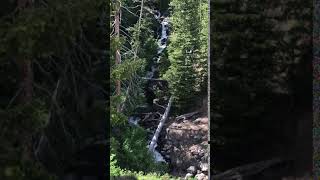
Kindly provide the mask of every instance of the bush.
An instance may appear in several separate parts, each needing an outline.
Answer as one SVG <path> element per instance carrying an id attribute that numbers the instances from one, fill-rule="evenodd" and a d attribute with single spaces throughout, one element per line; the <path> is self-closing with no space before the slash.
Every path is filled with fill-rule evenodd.
<path id="1" fill-rule="evenodd" d="M 146 138 L 147 136 L 146 132 L 143 128 L 137 127 L 132 127 L 129 126 L 121 128 L 122 129 L 118 130 L 123 132 L 121 136 L 117 137 L 111 137 L 111 154 L 113 154 L 112 158 L 113 160 L 113 164 L 118 166 L 124 169 L 135 171 L 156 172 L 162 174 L 168 171 L 168 164 L 155 163 L 154 159 L 150 152 L 148 151 Z M 117 168 L 111 169 L 114 173 L 119 172 Z"/>

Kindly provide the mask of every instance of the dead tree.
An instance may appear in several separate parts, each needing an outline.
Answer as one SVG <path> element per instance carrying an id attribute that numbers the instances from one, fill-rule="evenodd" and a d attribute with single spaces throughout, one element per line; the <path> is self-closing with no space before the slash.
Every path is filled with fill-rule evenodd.
<path id="1" fill-rule="evenodd" d="M 120 8 L 121 10 L 120 6 L 120 2 L 118 2 L 118 4 L 115 16 L 115 32 L 117 37 L 119 38 L 120 36 L 120 15 L 121 13 Z M 114 62 L 118 65 L 121 64 L 121 59 L 120 48 L 118 48 L 117 47 L 115 56 L 116 62 Z M 120 80 L 116 80 L 116 92 L 117 96 L 120 96 L 121 94 L 121 82 Z M 120 112 L 121 108 L 121 107 L 119 104 L 117 107 L 117 111 Z"/>
<path id="2" fill-rule="evenodd" d="M 156 143 L 157 143 L 158 138 L 163 126 L 165 122 L 168 117 L 171 106 L 173 99 L 171 96 L 168 103 L 168 105 L 165 112 L 162 117 L 159 124 L 153 137 L 150 144 L 149 149 L 150 152 L 154 152 Z"/>

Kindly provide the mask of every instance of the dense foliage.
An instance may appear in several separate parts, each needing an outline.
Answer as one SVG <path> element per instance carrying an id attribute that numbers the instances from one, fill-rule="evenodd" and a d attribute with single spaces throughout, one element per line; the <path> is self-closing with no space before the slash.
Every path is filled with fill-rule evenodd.
<path id="1" fill-rule="evenodd" d="M 216 148 L 214 160 L 218 169 L 230 168 L 237 165 L 273 156 L 281 156 L 294 152 L 290 136 L 299 132 L 292 130 L 296 122 L 295 118 L 302 111 L 309 111 L 311 107 L 312 70 L 311 65 L 311 14 L 312 1 L 284 1 L 270 2 L 261 0 L 251 1 L 219 1 L 211 1 L 212 22 L 211 27 L 211 77 L 213 85 L 211 91 L 212 102 L 211 117 L 212 121 L 211 130 L 214 134 Z"/>
<path id="2" fill-rule="evenodd" d="M 136 1 L 124 0 L 112 3 L 111 18 L 111 28 L 114 29 L 115 27 L 113 15 L 120 11 L 122 15 L 121 18 L 120 34 L 113 33 L 110 37 L 111 41 L 111 56 L 110 60 L 111 68 L 111 92 L 114 92 L 111 98 L 111 158 L 112 160 L 110 166 L 111 176 L 119 176 L 130 175 L 130 171 L 142 171 L 146 173 L 150 172 L 157 173 L 164 173 L 168 170 L 166 165 L 162 165 L 154 162 L 153 156 L 148 152 L 147 145 L 147 136 L 145 129 L 138 127 L 128 125 L 128 117 L 133 113 L 135 113 L 136 107 L 141 106 L 145 104 L 145 96 L 144 91 L 145 82 L 141 79 L 151 67 L 151 63 L 157 51 L 156 36 L 159 24 L 154 17 L 153 12 L 149 9 L 154 8 L 155 4 L 150 1 L 144 1 L 141 19 L 140 14 L 141 1 Z M 119 49 L 121 54 L 121 63 L 116 63 L 116 50 Z M 119 95 L 115 92 L 117 84 L 115 83 L 120 80 L 121 82 L 121 90 Z M 124 108 L 117 109 L 119 105 Z"/>
<path id="3" fill-rule="evenodd" d="M 166 164 L 155 163 L 153 158 L 147 148 L 147 134 L 145 129 L 128 124 L 128 118 L 133 114 L 137 113 L 137 107 L 149 107 L 153 103 L 148 101 L 148 94 L 146 94 L 146 83 L 140 79 L 145 76 L 147 72 L 152 70 L 151 66 L 157 58 L 157 40 L 159 34 L 161 25 L 154 16 L 155 14 L 154 10 L 159 10 L 162 16 L 170 16 L 170 37 L 168 50 L 165 49 L 160 55 L 159 64 L 159 70 L 160 78 L 168 79 L 171 86 L 169 92 L 177 98 L 176 105 L 183 111 L 187 111 L 192 104 L 192 100 L 196 99 L 197 95 L 201 95 L 205 96 L 207 88 L 207 73 L 208 27 L 208 5 L 206 1 L 197 1 L 193 0 L 189 2 L 175 1 L 152 1 L 147 0 L 143 1 L 135 1 L 123 0 L 112 3 L 111 29 L 116 31 L 116 13 L 120 11 L 121 13 L 120 33 L 111 33 L 111 88 L 112 92 L 111 101 L 111 166 L 110 164 L 111 175 L 117 176 L 131 175 L 136 176 L 142 179 L 172 179 L 167 176 L 152 175 L 152 173 L 157 173 L 163 174 L 169 170 Z M 158 98 L 164 97 L 163 92 L 159 92 L 155 90 L 154 94 Z M 120 59 L 115 55 L 118 49 L 121 53 L 121 63 L 116 61 Z M 121 81 L 120 93 L 116 91 L 119 86 L 118 81 Z M 131 173 L 129 172 L 141 172 L 150 174 L 143 175 L 138 173 Z M 181 80 L 176 76 L 182 76 L 186 79 Z M 119 105 L 123 105 L 123 109 L 119 109 Z M 189 22 L 196 17 L 197 20 Z M 188 62 L 187 66 L 183 63 Z M 187 50 L 189 54 L 185 53 Z M 141 6 L 143 11 L 140 10 Z"/>
<path id="4" fill-rule="evenodd" d="M 170 18 L 170 21 L 172 25 L 172 31 L 170 37 L 170 43 L 168 47 L 168 56 L 170 63 L 169 69 L 164 76 L 168 80 L 171 87 L 171 91 L 175 98 L 175 104 L 179 111 L 186 111 L 193 106 L 193 103 L 200 94 L 205 95 L 207 86 L 207 67 L 208 33 L 208 5 L 207 1 L 194 1 L 196 0 L 185 1 L 171 0 L 170 5 L 172 10 L 172 14 Z"/>
<path id="5" fill-rule="evenodd" d="M 106 40 L 101 38 L 103 22 L 105 18 L 102 12 L 106 6 L 104 1 L 98 0 L 87 0 L 83 1 L 65 0 L 41 1 L 21 0 L 17 1 L 5 0 L 0 3 L 1 10 L 0 19 L 0 61 L 1 87 L 0 94 L 1 102 L 0 107 L 1 127 L 0 170 L 0 179 L 24 180 L 37 179 L 55 179 L 54 174 L 49 174 L 50 168 L 44 168 L 43 164 L 37 161 L 34 152 L 38 139 L 44 132 L 49 123 L 50 109 L 52 102 L 52 96 L 58 79 L 62 77 L 70 66 L 74 67 L 72 71 L 78 74 L 72 77 L 79 76 L 79 71 L 88 79 L 94 78 L 96 83 L 102 85 L 107 80 L 101 78 L 101 73 L 97 73 L 95 63 L 105 62 L 105 46 Z M 69 104 L 74 103 L 74 99 L 69 99 Z M 70 117 L 75 111 L 69 111 Z M 67 124 L 73 124 L 66 119 Z M 74 125 L 80 127 L 77 121 Z"/>

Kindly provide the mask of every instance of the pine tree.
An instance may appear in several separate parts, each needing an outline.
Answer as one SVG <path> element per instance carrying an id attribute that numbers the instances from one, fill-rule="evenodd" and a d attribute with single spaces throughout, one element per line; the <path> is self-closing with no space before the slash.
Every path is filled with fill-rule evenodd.
<path id="1" fill-rule="evenodd" d="M 275 130 L 284 124 L 283 117 L 280 121 L 279 115 L 292 111 L 293 104 L 298 104 L 309 101 L 310 99 L 293 103 L 301 92 L 310 92 L 310 68 L 307 61 L 311 44 L 303 43 L 303 38 L 307 36 L 310 18 L 310 2 L 300 1 L 293 1 L 271 2 L 260 0 L 250 1 L 230 1 L 218 0 L 211 2 L 212 21 L 211 26 L 211 74 L 213 85 L 211 91 L 212 102 L 211 109 L 212 120 L 211 131 L 215 131 L 216 153 L 216 165 L 223 168 L 223 164 L 232 166 L 231 162 L 225 162 L 226 153 L 233 163 L 244 163 L 250 159 L 243 156 L 253 144 L 263 143 L 268 144 L 260 149 L 267 150 L 272 154 L 270 149 L 275 148 L 284 141 L 280 131 Z M 253 159 L 260 155 L 250 154 Z M 270 117 L 265 117 L 272 113 L 277 114 Z M 259 154 L 259 149 L 253 150 Z M 276 111 L 280 106 L 281 112 Z M 304 88 L 299 89 L 299 85 Z"/>
<path id="2" fill-rule="evenodd" d="M 203 56 L 203 50 L 201 50 L 201 33 L 203 25 L 201 19 L 201 1 L 193 0 L 189 0 L 185 2 L 174 0 L 169 4 L 172 8 L 172 15 L 170 19 L 173 28 L 170 37 L 170 43 L 168 47 L 169 60 L 171 64 L 168 71 L 164 76 L 169 82 L 173 96 L 175 97 L 176 106 L 181 110 L 187 110 L 196 99 L 196 93 L 200 90 L 197 86 L 197 80 L 199 80 L 199 75 L 197 71 L 199 67 L 205 68 L 203 59 L 206 63 L 206 56 Z M 206 73 L 200 72 L 202 75 Z"/>

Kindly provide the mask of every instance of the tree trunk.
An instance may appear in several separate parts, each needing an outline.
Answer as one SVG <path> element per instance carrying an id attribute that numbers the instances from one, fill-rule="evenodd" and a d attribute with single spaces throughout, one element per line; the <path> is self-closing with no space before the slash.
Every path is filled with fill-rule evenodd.
<path id="1" fill-rule="evenodd" d="M 117 37 L 119 38 L 120 36 L 120 4 L 115 15 L 115 32 Z M 116 51 L 116 56 L 115 54 L 116 60 L 116 65 L 120 64 L 121 63 L 121 59 L 120 48 L 117 48 Z M 119 97 L 121 93 L 121 82 L 120 80 L 116 80 L 116 93 Z M 119 113 L 121 109 L 120 105 L 117 105 L 117 110 Z"/>
<path id="2" fill-rule="evenodd" d="M 172 102 L 173 98 L 171 97 L 170 97 L 168 105 L 165 111 L 165 112 L 162 117 L 155 133 L 153 137 L 149 147 L 149 151 L 154 152 L 155 148 L 155 144 L 156 144 L 160 133 L 163 126 L 165 122 L 168 117 Z"/>

